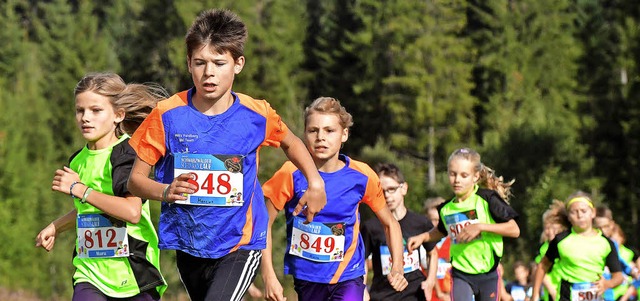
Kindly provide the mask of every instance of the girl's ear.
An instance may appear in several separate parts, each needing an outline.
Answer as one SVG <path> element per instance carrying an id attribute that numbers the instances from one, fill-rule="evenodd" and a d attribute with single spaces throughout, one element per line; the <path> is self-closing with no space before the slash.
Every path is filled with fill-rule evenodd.
<path id="1" fill-rule="evenodd" d="M 480 172 L 475 172 L 473 177 L 474 181 L 472 182 L 477 183 L 479 181 L 480 177 Z"/>
<path id="2" fill-rule="evenodd" d="M 123 121 L 125 117 L 126 114 L 124 109 L 121 108 L 121 109 L 116 110 L 115 115 L 114 123 L 117 124 Z"/>

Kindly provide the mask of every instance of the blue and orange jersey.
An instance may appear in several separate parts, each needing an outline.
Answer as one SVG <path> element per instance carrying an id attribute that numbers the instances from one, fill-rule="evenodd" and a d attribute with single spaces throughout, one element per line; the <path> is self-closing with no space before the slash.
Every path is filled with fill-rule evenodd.
<path id="1" fill-rule="evenodd" d="M 334 241 L 320 240 L 321 236 L 310 235 L 310 238 L 301 238 L 298 243 L 292 244 L 292 237 L 296 238 L 294 230 L 306 218 L 302 212 L 295 218 L 292 213 L 308 186 L 306 179 L 302 173 L 290 162 L 286 162 L 263 186 L 265 197 L 269 199 L 279 211 L 284 209 L 287 222 L 287 249 L 284 260 L 284 274 L 291 274 L 294 278 L 313 282 L 333 284 L 365 275 L 364 243 L 360 234 L 360 224 L 359 203 L 365 203 L 376 213 L 387 205 L 377 175 L 367 164 L 351 159 L 344 155 L 340 155 L 340 160 L 345 161 L 345 167 L 333 173 L 319 172 L 324 181 L 327 198 L 327 204 L 314 218 L 312 225 L 317 224 L 326 225 L 337 232 L 333 232 L 336 237 L 343 236 L 340 240 L 344 239 L 344 247 L 336 253 L 331 253 L 332 260 L 312 260 L 292 254 L 292 251 L 304 253 L 305 249 L 329 253 L 334 250 Z"/>
<path id="2" fill-rule="evenodd" d="M 180 250 L 197 257 L 206 258 L 219 258 L 238 249 L 257 250 L 266 248 L 266 232 L 268 221 L 268 216 L 261 187 L 257 177 L 259 150 L 262 146 L 278 147 L 289 130 L 274 109 L 264 100 L 256 100 L 246 95 L 231 92 L 235 100 L 228 110 L 220 114 L 211 116 L 203 114 L 193 106 L 192 96 L 195 92 L 195 88 L 175 94 L 169 98 L 160 102 L 145 120 L 131 138 L 130 143 L 141 160 L 153 166 L 155 179 L 162 183 L 171 183 L 176 176 L 174 172 L 174 158 L 186 155 L 199 155 L 230 156 L 241 159 L 242 182 L 241 206 L 220 207 L 216 206 L 197 206 L 180 204 L 162 203 L 159 224 L 160 248 Z"/>

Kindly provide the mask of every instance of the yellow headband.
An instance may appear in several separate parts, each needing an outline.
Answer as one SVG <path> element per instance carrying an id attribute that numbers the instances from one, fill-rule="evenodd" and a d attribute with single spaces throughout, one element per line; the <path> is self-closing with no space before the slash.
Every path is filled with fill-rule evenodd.
<path id="1" fill-rule="evenodd" d="M 589 207 L 594 208 L 593 204 L 588 198 L 584 197 L 576 197 L 567 202 L 567 206 L 566 204 L 567 210 L 570 206 L 570 205 L 576 202 L 586 202 Z"/>

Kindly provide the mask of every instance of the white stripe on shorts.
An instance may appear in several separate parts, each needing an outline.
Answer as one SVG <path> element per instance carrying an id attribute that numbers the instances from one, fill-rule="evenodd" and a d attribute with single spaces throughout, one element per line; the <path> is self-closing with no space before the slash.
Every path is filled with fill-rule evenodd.
<path id="1" fill-rule="evenodd" d="M 231 297 L 230 301 L 240 301 L 248 289 L 251 284 L 252 280 L 255 276 L 259 265 L 261 260 L 262 254 L 261 250 L 251 250 L 248 257 L 246 262 L 243 268 L 242 274 L 236 287 Z"/>

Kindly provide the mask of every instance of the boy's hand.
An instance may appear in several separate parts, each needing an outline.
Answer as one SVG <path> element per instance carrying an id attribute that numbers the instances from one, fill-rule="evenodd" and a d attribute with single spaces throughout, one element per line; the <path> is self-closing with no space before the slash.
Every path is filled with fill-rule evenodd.
<path id="1" fill-rule="evenodd" d="M 176 177 L 167 189 L 166 198 L 163 194 L 163 201 L 167 202 L 172 203 L 178 200 L 187 200 L 187 194 L 195 193 L 198 187 L 193 183 L 197 183 L 194 180 L 194 174 L 188 173 L 184 173 Z"/>
<path id="2" fill-rule="evenodd" d="M 403 273 L 392 269 L 392 270 L 387 276 L 389 282 L 394 289 L 399 292 L 404 290 L 408 285 L 408 281 L 405 278 Z"/>
<path id="3" fill-rule="evenodd" d="M 265 296 L 264 296 L 266 300 L 275 301 L 286 301 L 287 299 L 283 294 L 283 290 L 282 286 L 276 276 L 274 275 L 266 277 L 263 277 L 265 288 Z"/>
<path id="4" fill-rule="evenodd" d="M 408 252 L 411 253 L 416 249 L 420 247 L 426 239 L 424 238 L 425 233 L 423 233 L 418 235 L 410 237 L 407 241 L 407 244 L 406 244 Z"/>
<path id="5" fill-rule="evenodd" d="M 310 184 L 308 188 L 305 192 L 293 212 L 293 216 L 297 216 L 300 212 L 305 211 L 304 213 L 306 217 L 306 223 L 312 222 L 314 217 L 325 206 L 327 201 L 326 194 L 324 189 L 324 185 L 318 186 L 311 186 Z"/>

